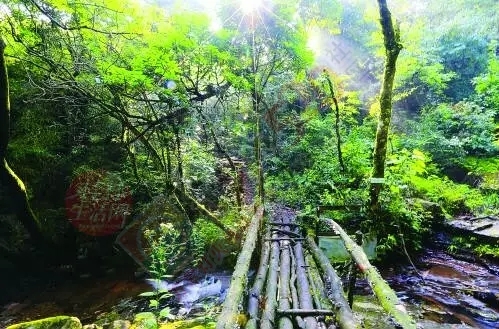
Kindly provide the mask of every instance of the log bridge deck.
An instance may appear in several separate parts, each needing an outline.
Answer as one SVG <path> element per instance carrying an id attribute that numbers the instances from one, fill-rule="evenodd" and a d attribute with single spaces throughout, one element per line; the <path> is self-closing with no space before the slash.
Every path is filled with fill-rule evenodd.
<path id="1" fill-rule="evenodd" d="M 341 280 L 328 259 L 314 241 L 314 237 L 303 235 L 299 226 L 295 221 L 296 217 L 291 210 L 283 208 L 270 212 L 269 220 L 264 223 L 264 211 L 261 207 L 256 210 L 249 227 L 235 267 L 231 283 L 216 328 L 221 329 L 243 328 L 248 329 L 288 329 L 295 328 L 310 329 L 343 328 L 347 329 L 362 328 L 360 321 L 353 313 L 343 289 Z M 417 328 L 414 320 L 409 316 L 393 291 L 381 277 L 375 267 L 370 264 L 361 247 L 356 244 L 337 223 L 329 219 L 323 219 L 342 239 L 353 260 L 352 264 L 366 277 L 381 305 L 397 326 L 401 328 Z M 247 276 L 251 261 L 257 245 L 260 241 L 260 264 L 253 282 L 248 283 Z"/>

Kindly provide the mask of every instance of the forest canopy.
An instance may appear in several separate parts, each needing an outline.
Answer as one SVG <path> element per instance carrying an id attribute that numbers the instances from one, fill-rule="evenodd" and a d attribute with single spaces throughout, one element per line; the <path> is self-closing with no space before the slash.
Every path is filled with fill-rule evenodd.
<path id="1" fill-rule="evenodd" d="M 397 237 L 403 232 L 411 248 L 420 248 L 422 235 L 429 231 L 434 204 L 448 217 L 463 214 L 494 214 L 499 206 L 499 102 L 498 13 L 496 1 L 390 1 L 401 48 L 393 90 L 393 110 L 388 141 L 385 176 L 376 217 L 384 220 L 375 226 L 368 206 L 385 50 L 375 2 L 357 0 L 255 1 L 253 7 L 231 0 L 215 2 L 130 1 L 5 0 L 0 6 L 0 35 L 6 43 L 5 54 L 10 86 L 11 127 L 6 159 L 25 184 L 37 226 L 29 229 L 19 225 L 20 213 L 10 203 L 12 196 L 4 185 L 0 191 L 0 222 L 11 232 L 0 236 L 1 248 L 10 253 L 24 249 L 24 228 L 33 237 L 36 231 L 54 243 L 73 246 L 67 250 L 70 255 L 91 239 L 75 230 L 68 222 L 64 202 L 68 188 L 74 180 L 88 172 L 106 171 L 106 186 L 115 191 L 127 189 L 133 201 L 132 210 L 126 210 L 126 224 L 143 214 L 159 195 L 165 197 L 162 215 L 180 235 L 173 234 L 194 249 L 193 262 L 212 244 L 245 226 L 239 210 L 254 199 L 286 203 L 310 215 L 318 205 L 345 207 L 333 215 L 341 222 L 379 234 L 382 250 L 396 249 L 401 243 Z"/>

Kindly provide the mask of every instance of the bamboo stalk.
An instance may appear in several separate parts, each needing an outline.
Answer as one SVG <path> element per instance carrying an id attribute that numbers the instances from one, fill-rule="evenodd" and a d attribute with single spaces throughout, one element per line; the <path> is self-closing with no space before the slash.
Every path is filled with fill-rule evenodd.
<path id="1" fill-rule="evenodd" d="M 265 305 L 263 310 L 259 328 L 264 329 L 273 329 L 275 320 L 275 311 L 277 307 L 278 272 L 279 266 L 280 245 L 278 241 L 274 241 L 271 245 L 271 250 L 268 274 L 266 286 L 265 301 Z M 273 233 L 272 237 L 277 237 L 277 233 Z"/>
<path id="2" fill-rule="evenodd" d="M 337 310 L 336 317 L 336 321 L 340 328 L 345 329 L 356 329 L 361 327 L 357 320 L 355 319 L 352 311 L 344 295 L 342 283 L 340 278 L 337 274 L 326 255 L 322 251 L 316 244 L 312 237 L 308 236 L 307 239 L 307 243 L 317 264 L 319 264 L 322 271 L 326 294 Z"/>
<path id="3" fill-rule="evenodd" d="M 297 242 L 294 246 L 295 255 L 296 261 L 297 283 L 299 303 L 300 303 L 300 308 L 307 309 L 313 309 L 313 305 L 312 298 L 310 292 L 310 288 L 305 267 L 306 267 L 304 259 L 303 247 L 301 242 Z M 317 325 L 317 320 L 312 316 L 306 316 L 304 319 L 306 329 L 316 329 Z"/>
<path id="4" fill-rule="evenodd" d="M 300 308 L 298 294 L 296 286 L 296 259 L 294 255 L 294 251 L 293 248 L 290 248 L 291 264 L 291 279 L 289 285 L 290 285 L 290 289 L 292 301 L 292 304 L 294 308 Z M 305 324 L 302 317 L 296 315 L 295 320 L 299 328 L 305 328 Z"/>
<path id="5" fill-rule="evenodd" d="M 237 326 L 237 321 L 239 309 L 239 305 L 244 291 L 247 279 L 247 274 L 249 269 L 252 256 L 256 243 L 264 211 L 263 207 L 258 207 L 252 219 L 245 238 L 240 254 L 239 254 L 229 289 L 222 308 L 222 311 L 219 317 L 216 325 L 216 329 L 232 329 Z"/>
<path id="6" fill-rule="evenodd" d="M 359 270 L 365 275 L 373 291 L 381 305 L 390 316 L 404 329 L 416 329 L 416 322 L 410 317 L 405 308 L 398 298 L 395 293 L 381 276 L 376 269 L 369 261 L 362 248 L 356 244 L 342 228 L 337 223 L 330 219 L 324 219 L 327 224 L 331 226 L 334 231 L 339 234 L 343 241 L 347 250 L 358 265 Z"/>
<path id="7" fill-rule="evenodd" d="M 289 310 L 278 309 L 277 312 L 280 315 L 292 315 L 311 316 L 330 315 L 334 315 L 335 311 L 331 310 L 321 309 L 287 309 Z"/>
<path id="8" fill-rule="evenodd" d="M 283 246 L 281 252 L 280 266 L 279 289 L 279 308 L 282 310 L 287 310 L 291 308 L 290 297 L 290 287 L 291 267 L 290 246 L 289 242 L 283 242 L 282 244 Z M 293 329 L 293 324 L 290 317 L 284 316 L 279 319 L 279 329 Z"/>
<path id="9" fill-rule="evenodd" d="M 262 242 L 262 247 L 259 267 L 254 281 L 252 289 L 250 290 L 248 302 L 248 316 L 249 318 L 246 327 L 248 329 L 257 328 L 259 305 L 262 298 L 262 292 L 266 277 L 267 277 L 270 253 L 270 243 L 267 241 L 270 237 L 270 232 L 268 229 L 265 234 L 265 238 Z"/>

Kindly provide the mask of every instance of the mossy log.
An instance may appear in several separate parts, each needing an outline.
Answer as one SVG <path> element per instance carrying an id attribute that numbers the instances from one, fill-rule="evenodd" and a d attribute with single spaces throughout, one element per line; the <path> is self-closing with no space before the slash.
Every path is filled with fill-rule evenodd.
<path id="1" fill-rule="evenodd" d="M 270 230 L 267 230 L 264 238 L 262 241 L 262 246 L 260 258 L 260 263 L 252 288 L 250 289 L 248 301 L 248 316 L 249 318 L 246 327 L 248 329 L 257 328 L 258 314 L 260 303 L 262 299 L 262 292 L 267 275 L 268 271 L 269 260 L 270 254 L 270 244 L 268 240 L 270 237 Z"/>
<path id="2" fill-rule="evenodd" d="M 273 329 L 275 321 L 275 311 L 277 307 L 277 295 L 278 285 L 279 265 L 280 247 L 280 243 L 276 241 L 271 243 L 271 251 L 269 264 L 268 275 L 266 284 L 265 301 L 259 328 L 264 329 Z M 276 238 L 278 233 L 273 233 L 272 237 Z"/>
<path id="3" fill-rule="evenodd" d="M 282 241 L 281 244 L 280 263 L 279 280 L 279 294 L 278 307 L 283 310 L 291 309 L 291 293 L 290 289 L 291 279 L 291 246 L 289 241 Z M 279 329 L 293 329 L 293 323 L 290 316 L 283 316 L 278 319 L 278 323 Z M 290 233 L 297 234 L 288 230 L 284 230 L 279 233 L 289 234 Z M 284 217 L 283 221 L 289 225 L 289 218 Z M 291 228 L 291 226 L 286 226 L 283 228 Z"/>
<path id="4" fill-rule="evenodd" d="M 247 280 L 247 275 L 250 265 L 251 260 L 256 244 L 264 212 L 263 206 L 257 208 L 255 213 L 248 228 L 241 251 L 237 259 L 236 265 L 233 274 L 230 287 L 226 296 L 222 309 L 217 321 L 216 329 L 233 329 L 238 326 L 238 319 L 239 307 L 245 288 Z"/>
<path id="5" fill-rule="evenodd" d="M 405 308 L 396 295 L 394 291 L 390 288 L 388 284 L 381 276 L 375 267 L 372 266 L 362 248 L 354 242 L 346 232 L 342 229 L 340 225 L 330 219 L 324 219 L 327 224 L 340 236 L 344 243 L 347 250 L 357 264 L 359 269 L 366 277 L 373 291 L 384 310 L 404 329 L 416 329 L 416 322 L 410 317 Z"/>
<path id="6" fill-rule="evenodd" d="M 310 250 L 316 262 L 320 267 L 323 273 L 322 277 L 325 284 L 325 289 L 327 296 L 337 310 L 335 317 L 340 328 L 345 329 L 356 329 L 361 328 L 360 323 L 355 319 L 352 311 L 345 297 L 341 279 L 337 274 L 327 257 L 317 245 L 311 236 L 307 236 L 307 242 Z"/>
<path id="7" fill-rule="evenodd" d="M 302 309 L 314 309 L 312 297 L 310 291 L 310 287 L 307 275 L 306 266 L 304 259 L 304 255 L 302 242 L 297 242 L 294 247 L 296 263 L 297 287 L 299 303 L 299 307 Z M 305 329 L 316 329 L 318 324 L 316 318 L 312 316 L 305 316 L 304 319 L 305 325 Z"/>

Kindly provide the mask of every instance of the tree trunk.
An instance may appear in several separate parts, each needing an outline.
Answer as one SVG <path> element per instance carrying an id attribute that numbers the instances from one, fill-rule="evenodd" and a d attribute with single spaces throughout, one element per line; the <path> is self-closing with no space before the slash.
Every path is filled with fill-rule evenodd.
<path id="1" fill-rule="evenodd" d="M 343 160 L 341 146 L 340 122 L 340 114 L 338 102 L 335 94 L 333 85 L 331 80 L 326 71 L 324 69 L 324 75 L 328 84 L 329 90 L 334 104 L 335 110 L 335 132 L 337 140 L 337 147 L 338 159 L 341 171 L 344 172 L 345 170 L 345 166 Z"/>
<path id="2" fill-rule="evenodd" d="M 237 325 L 238 319 L 239 307 L 245 288 L 251 260 L 256 244 L 264 212 L 263 207 L 258 207 L 247 230 L 245 239 L 236 263 L 231 282 L 230 287 L 227 293 L 223 306 L 222 311 L 218 318 L 216 329 L 234 329 Z"/>
<path id="3" fill-rule="evenodd" d="M 0 182 L 7 191 L 12 200 L 14 208 L 18 218 L 28 232 L 35 243 L 43 243 L 45 240 L 41 232 L 40 225 L 30 206 L 24 183 L 9 166 L 6 159 L 7 147 L 9 142 L 10 124 L 10 111 L 9 90 L 8 75 L 4 52 L 6 45 L 0 35 L 0 162 Z"/>
<path id="4" fill-rule="evenodd" d="M 366 277 L 373 291 L 384 310 L 404 329 L 416 329 L 416 324 L 412 318 L 407 313 L 404 306 L 397 297 L 395 293 L 381 276 L 375 267 L 371 265 L 366 255 L 361 247 L 355 243 L 345 231 L 337 223 L 330 219 L 325 219 L 326 223 L 340 236 L 344 243 L 347 250 L 356 263 L 359 269 Z"/>
<path id="5" fill-rule="evenodd" d="M 394 28 L 390 12 L 387 5 L 386 0 L 378 0 L 380 16 L 380 23 L 383 31 L 386 59 L 382 87 L 380 94 L 380 111 L 377 128 L 375 146 L 373 157 L 373 168 L 370 195 L 370 205 L 372 213 L 376 213 L 379 209 L 379 196 L 383 183 L 389 130 L 391 122 L 392 108 L 392 96 L 393 84 L 396 71 L 396 64 L 397 58 L 402 48 L 400 41 L 399 31 Z"/>
<path id="6" fill-rule="evenodd" d="M 264 329 L 273 329 L 275 321 L 275 311 L 277 307 L 277 296 L 279 273 L 279 264 L 280 246 L 280 242 L 271 242 L 271 252 L 268 273 L 266 288 L 265 299 L 265 305 L 263 310 L 259 328 Z M 272 238 L 277 238 L 277 233 L 273 233 Z"/>

